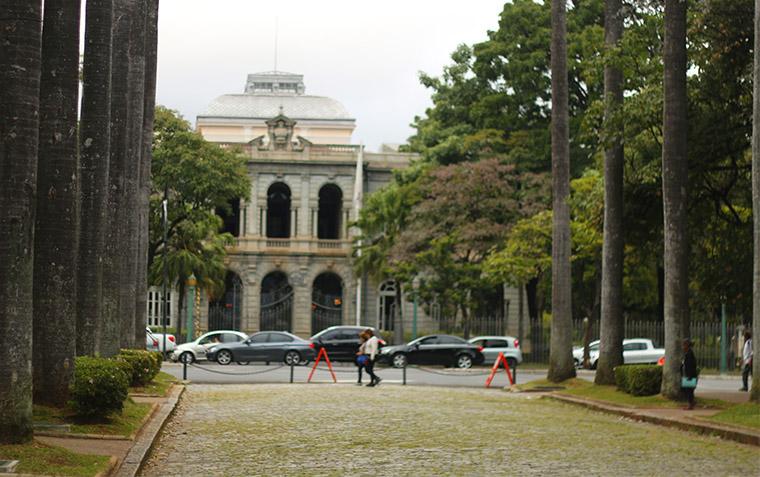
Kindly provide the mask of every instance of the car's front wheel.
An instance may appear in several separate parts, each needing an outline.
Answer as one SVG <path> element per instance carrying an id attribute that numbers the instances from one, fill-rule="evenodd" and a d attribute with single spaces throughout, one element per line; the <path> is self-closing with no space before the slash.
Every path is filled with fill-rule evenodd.
<path id="1" fill-rule="evenodd" d="M 294 366 L 298 365 L 301 361 L 301 357 L 300 353 L 294 350 L 291 350 L 285 353 L 284 360 L 285 364 L 289 366 Z"/>
<path id="2" fill-rule="evenodd" d="M 233 360 L 232 353 L 228 350 L 222 350 L 217 353 L 217 362 L 221 365 L 226 365 L 230 364 Z"/>
<path id="3" fill-rule="evenodd" d="M 472 367 L 473 363 L 472 357 L 466 354 L 461 354 L 456 357 L 455 363 L 457 368 L 462 369 L 468 369 Z"/>
<path id="4" fill-rule="evenodd" d="M 407 356 L 401 353 L 397 353 L 392 356 L 392 363 L 393 367 L 398 368 L 403 368 L 407 366 L 408 362 Z"/>
<path id="5" fill-rule="evenodd" d="M 179 360 L 180 362 L 188 364 L 192 364 L 195 360 L 194 356 L 191 352 L 187 351 L 185 352 L 184 352 L 180 355 Z"/>

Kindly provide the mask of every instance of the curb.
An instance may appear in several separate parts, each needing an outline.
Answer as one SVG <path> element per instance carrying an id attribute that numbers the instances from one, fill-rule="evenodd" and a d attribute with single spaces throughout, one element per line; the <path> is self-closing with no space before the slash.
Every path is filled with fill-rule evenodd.
<path id="1" fill-rule="evenodd" d="M 166 402 L 162 404 L 160 408 L 153 413 L 153 417 L 141 431 L 121 464 L 112 475 L 114 477 L 134 477 L 141 467 L 146 457 L 152 448 L 157 438 L 168 419 L 174 411 L 180 398 L 185 390 L 184 386 L 175 385 L 171 390 L 170 394 Z"/>
<path id="2" fill-rule="evenodd" d="M 635 420 L 698 433 L 702 434 L 718 436 L 725 439 L 741 443 L 760 447 L 760 433 L 755 433 L 741 429 L 705 423 L 683 419 L 671 419 L 649 414 L 638 409 L 628 409 L 583 399 L 551 393 L 543 396 L 550 399 L 581 406 L 594 410 L 622 416 Z"/>

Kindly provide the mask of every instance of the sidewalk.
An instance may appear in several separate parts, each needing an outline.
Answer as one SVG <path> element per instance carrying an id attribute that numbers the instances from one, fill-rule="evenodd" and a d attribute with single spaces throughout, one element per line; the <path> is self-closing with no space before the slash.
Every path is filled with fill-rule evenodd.
<path id="1" fill-rule="evenodd" d="M 631 419 L 699 433 L 714 435 L 745 444 L 760 446 L 760 431 L 748 428 L 742 428 L 708 421 L 704 419 L 720 412 L 720 410 L 708 409 L 689 410 L 668 408 L 637 408 L 625 407 L 585 398 L 565 395 L 558 393 L 549 393 L 544 396 L 551 399 L 582 406 L 598 411 L 624 416 Z M 701 397 L 708 397 L 703 393 Z"/>

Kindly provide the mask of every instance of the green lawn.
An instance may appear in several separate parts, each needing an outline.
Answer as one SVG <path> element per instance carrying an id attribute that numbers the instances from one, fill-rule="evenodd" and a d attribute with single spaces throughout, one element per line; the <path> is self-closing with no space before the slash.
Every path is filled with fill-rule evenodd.
<path id="1" fill-rule="evenodd" d="M 15 471 L 21 474 L 41 474 L 55 476 L 74 476 L 91 477 L 108 469 L 109 456 L 101 456 L 77 454 L 62 448 L 46 445 L 38 442 L 22 445 L 0 445 L 0 459 L 16 460 L 21 461 Z"/>
<path id="2" fill-rule="evenodd" d="M 745 403 L 732 406 L 709 418 L 709 419 L 723 423 L 750 427 L 760 429 L 760 404 L 754 403 Z"/>
<path id="3" fill-rule="evenodd" d="M 33 414 L 34 421 L 39 423 L 62 424 L 70 424 L 72 433 L 118 435 L 128 437 L 138 429 L 143 419 L 151 411 L 151 405 L 144 403 L 136 403 L 131 399 L 127 399 L 124 403 L 124 408 L 121 414 L 114 414 L 109 419 L 94 421 L 76 416 L 74 411 L 68 407 L 61 409 L 38 405 L 34 405 Z"/>
<path id="4" fill-rule="evenodd" d="M 177 382 L 177 379 L 173 376 L 163 372 L 159 372 L 159 374 L 154 378 L 152 382 L 145 386 L 139 387 L 134 387 L 130 388 L 130 393 L 146 394 L 160 396 L 166 396 L 167 393 L 172 384 Z"/>

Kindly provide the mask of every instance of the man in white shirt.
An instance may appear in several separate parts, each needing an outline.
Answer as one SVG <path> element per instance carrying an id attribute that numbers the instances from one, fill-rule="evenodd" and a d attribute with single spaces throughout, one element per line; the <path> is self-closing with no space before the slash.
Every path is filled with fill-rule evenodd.
<path id="1" fill-rule="evenodd" d="M 743 387 L 739 391 L 748 391 L 748 385 L 749 377 L 752 373 L 753 350 L 752 343 L 752 334 L 750 330 L 744 332 L 744 339 L 745 339 L 742 356 L 742 363 L 743 367 L 742 372 Z"/>

